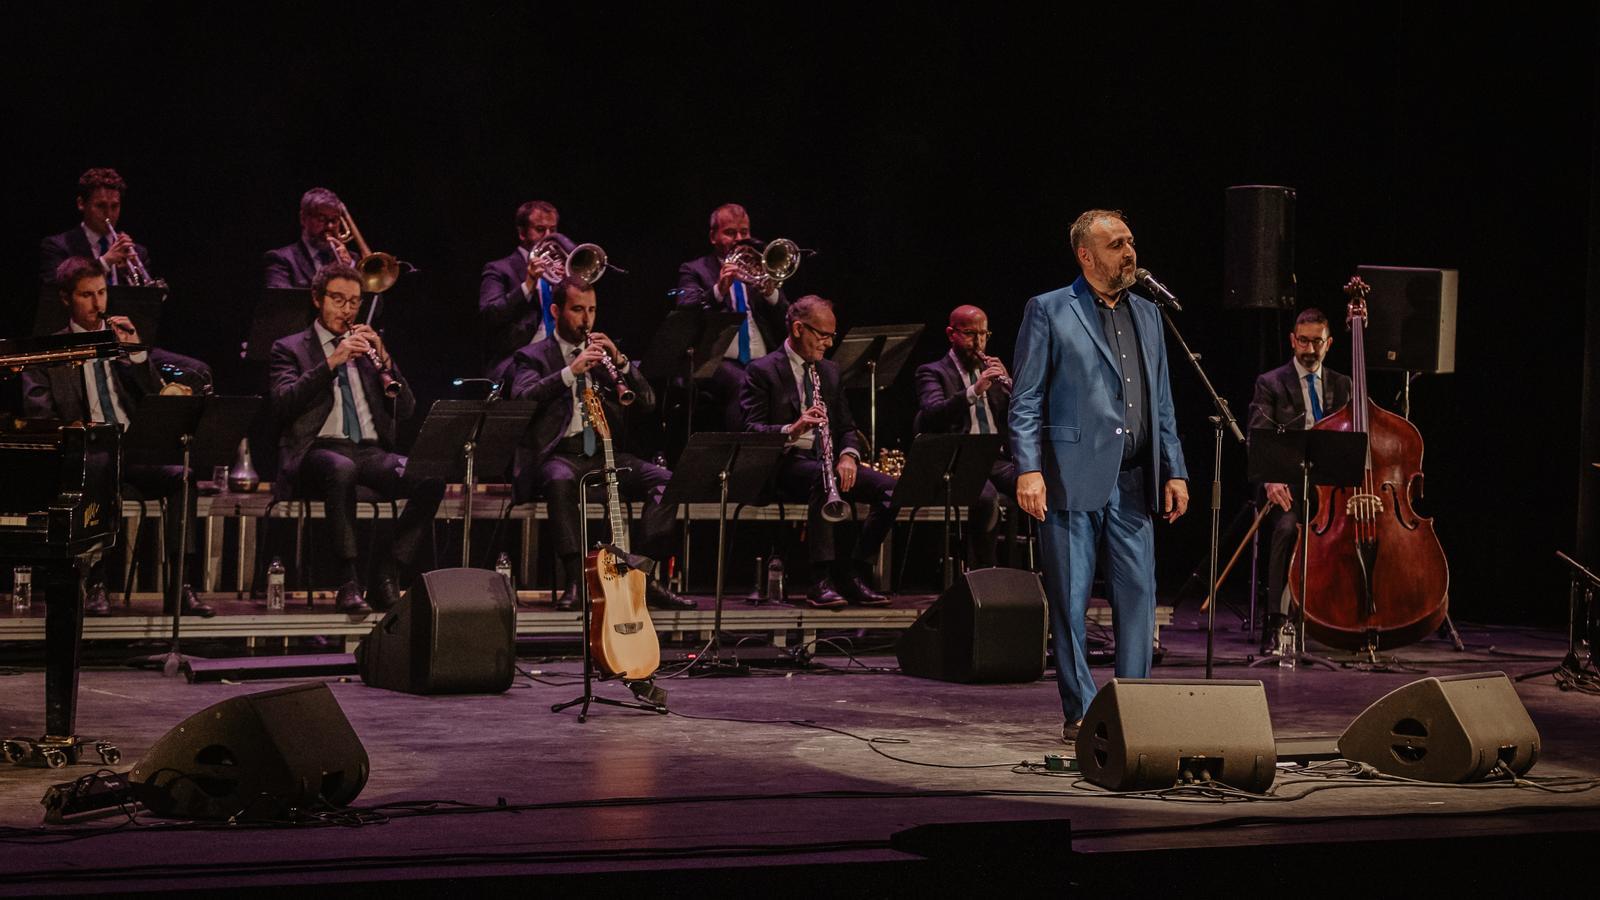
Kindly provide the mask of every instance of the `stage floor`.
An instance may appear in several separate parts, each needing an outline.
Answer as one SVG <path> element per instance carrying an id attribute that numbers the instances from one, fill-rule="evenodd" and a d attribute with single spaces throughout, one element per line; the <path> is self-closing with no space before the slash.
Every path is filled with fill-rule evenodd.
<path id="1" fill-rule="evenodd" d="M 229 828 L 116 827 L 116 819 L 81 825 L 53 838 L 38 830 L 45 788 L 92 770 L 0 769 L 0 893 L 247 889 L 288 884 L 373 893 L 389 880 L 448 893 L 473 877 L 480 893 L 635 884 L 664 896 L 712 886 L 777 894 L 896 896 L 995 887 L 1017 878 L 1067 891 L 1128 893 L 1170 886 L 1188 896 L 1278 890 L 1372 897 L 1412 887 L 1554 886 L 1564 867 L 1588 881 L 1600 816 L 1600 789 L 1409 785 L 1316 779 L 1281 769 L 1271 796 L 1261 800 L 1141 799 L 1112 796 L 1077 779 L 1015 769 L 1065 748 L 1053 679 L 1022 685 L 962 686 L 895 675 L 884 633 L 855 636 L 856 659 L 827 653 L 811 669 L 733 678 L 668 678 L 670 716 L 598 706 L 586 723 L 549 707 L 579 693 L 577 661 L 522 660 L 531 677 L 499 696 L 420 697 L 371 689 L 350 678 L 329 683 L 371 757 L 371 777 L 357 807 L 387 807 L 388 819 L 359 827 Z M 1277 737 L 1335 736 L 1374 699 L 1419 677 L 1499 670 L 1514 676 L 1559 662 L 1565 635 L 1528 629 L 1463 627 L 1464 654 L 1435 639 L 1399 651 L 1410 671 L 1244 669 L 1252 643 L 1235 629 L 1219 632 L 1217 677 L 1263 680 Z M 93 667 L 82 672 L 80 724 L 84 733 L 118 742 L 126 768 L 184 717 L 219 700 L 292 682 L 190 684 L 147 671 Z M 1516 686 L 1543 738 L 1531 779 L 1600 778 L 1600 696 L 1560 690 L 1545 676 Z M 1059 852 L 1034 855 L 1029 843 L 931 864 L 889 846 L 890 835 L 921 824 L 1070 819 L 1071 841 L 1052 839 Z M 37 733 L 42 723 L 42 675 L 31 668 L 0 678 L 0 727 L 7 735 Z M 1190 606 L 1162 633 L 1168 654 L 1156 677 L 1201 677 L 1206 636 Z M 425 801 L 469 806 L 416 817 L 394 806 Z M 599 695 L 626 699 L 621 686 L 607 684 Z"/>

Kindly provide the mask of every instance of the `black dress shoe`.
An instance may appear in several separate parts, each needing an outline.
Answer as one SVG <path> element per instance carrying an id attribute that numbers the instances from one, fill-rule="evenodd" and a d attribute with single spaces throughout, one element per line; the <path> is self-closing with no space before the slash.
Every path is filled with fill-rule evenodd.
<path id="1" fill-rule="evenodd" d="M 353 615 L 370 613 L 371 609 L 362 598 L 362 592 L 359 584 L 353 580 L 342 585 L 338 590 L 335 602 L 336 609 L 340 612 Z"/>
<path id="2" fill-rule="evenodd" d="M 804 600 L 806 606 L 817 609 L 840 609 L 846 606 L 846 600 L 834 588 L 832 581 L 826 577 L 818 581 L 807 590 Z"/>
<path id="3" fill-rule="evenodd" d="M 678 610 L 689 610 L 698 608 L 696 602 L 678 595 L 669 590 L 652 580 L 647 583 L 646 603 L 649 608 L 655 609 Z"/>
<path id="4" fill-rule="evenodd" d="M 200 601 L 190 585 L 184 584 L 180 593 L 180 604 L 183 616 L 195 616 L 203 618 L 209 618 L 215 616 L 215 610 L 210 606 Z M 170 615 L 172 611 L 169 606 L 164 608 L 165 613 Z"/>
<path id="5" fill-rule="evenodd" d="M 556 611 L 567 612 L 579 610 L 582 604 L 579 585 L 573 581 L 553 604 Z"/>
<path id="6" fill-rule="evenodd" d="M 103 584 L 95 584 L 87 587 L 84 609 L 87 616 L 106 617 L 111 615 L 111 611 L 108 594 Z"/>
<path id="7" fill-rule="evenodd" d="M 888 598 L 872 589 L 859 575 L 852 575 L 837 581 L 839 591 L 850 604 L 872 607 L 886 607 L 891 603 Z"/>
<path id="8" fill-rule="evenodd" d="M 366 602 L 369 607 L 380 612 L 387 611 L 397 605 L 400 599 L 400 592 L 393 577 L 385 575 L 378 578 L 375 584 L 368 589 L 366 596 Z"/>

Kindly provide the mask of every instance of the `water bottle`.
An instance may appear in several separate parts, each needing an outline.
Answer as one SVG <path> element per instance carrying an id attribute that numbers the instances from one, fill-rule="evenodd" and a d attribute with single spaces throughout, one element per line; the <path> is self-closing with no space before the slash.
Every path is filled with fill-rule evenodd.
<path id="1" fill-rule="evenodd" d="M 507 553 L 501 552 L 497 557 L 494 568 L 496 572 L 504 578 L 514 594 L 516 588 L 513 578 L 512 566 L 509 557 Z"/>
<path id="2" fill-rule="evenodd" d="M 786 595 L 784 581 L 784 565 L 780 557 L 773 555 L 767 565 L 766 588 L 766 601 L 780 603 L 785 601 Z"/>
<path id="3" fill-rule="evenodd" d="M 282 612 L 285 608 L 285 569 L 280 557 L 274 557 L 268 569 L 267 576 L 267 608 L 269 612 Z"/>
<path id="4" fill-rule="evenodd" d="M 19 615 L 27 614 L 31 608 L 31 565 L 19 565 L 14 568 L 13 577 L 12 613 Z"/>

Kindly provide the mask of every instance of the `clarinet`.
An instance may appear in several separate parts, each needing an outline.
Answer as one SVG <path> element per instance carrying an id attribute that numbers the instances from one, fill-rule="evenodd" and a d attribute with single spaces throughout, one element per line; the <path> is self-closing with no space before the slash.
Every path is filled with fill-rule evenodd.
<path id="1" fill-rule="evenodd" d="M 809 375 L 815 403 L 823 409 L 823 422 L 817 426 L 825 494 L 820 512 L 824 520 L 834 524 L 848 518 L 849 507 L 840 495 L 834 464 L 834 451 L 831 434 L 831 427 L 825 403 L 822 399 L 822 389 L 818 367 L 814 365 L 810 367 Z"/>

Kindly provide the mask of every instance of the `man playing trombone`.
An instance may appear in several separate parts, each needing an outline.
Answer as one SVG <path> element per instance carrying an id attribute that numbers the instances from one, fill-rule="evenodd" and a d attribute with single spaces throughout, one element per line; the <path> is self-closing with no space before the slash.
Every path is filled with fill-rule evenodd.
<path id="1" fill-rule="evenodd" d="M 891 529 L 897 509 L 892 502 L 894 479 L 859 464 L 861 445 L 848 404 L 844 401 L 838 366 L 823 356 L 838 334 L 831 302 L 810 294 L 789 305 L 786 315 L 788 335 L 775 351 L 751 363 L 740 397 L 745 431 L 782 433 L 788 439 L 776 473 L 778 489 L 789 499 L 809 498 L 807 543 L 814 581 L 804 600 L 812 608 L 842 608 L 847 602 L 867 606 L 885 606 L 890 601 L 869 586 L 862 575 Z M 836 562 L 833 524 L 849 516 L 843 497 L 868 503 L 872 508 L 855 543 L 850 562 Z"/>
<path id="2" fill-rule="evenodd" d="M 343 206 L 338 196 L 326 188 L 316 187 L 305 192 L 300 200 L 299 215 L 302 233 L 297 242 L 266 252 L 264 259 L 264 287 L 274 289 L 308 289 L 319 268 L 338 262 L 349 266 L 351 260 L 336 239 L 343 217 Z"/>
<path id="3" fill-rule="evenodd" d="M 479 317 L 483 333 L 484 375 L 492 381 L 501 383 L 517 350 L 546 338 L 552 323 L 549 312 L 553 298 L 553 284 L 546 276 L 546 263 L 532 251 L 541 242 L 557 234 L 559 212 L 555 206 L 543 200 L 531 200 L 519 205 L 515 218 L 518 246 L 510 255 L 486 264 L 480 278 Z"/>

